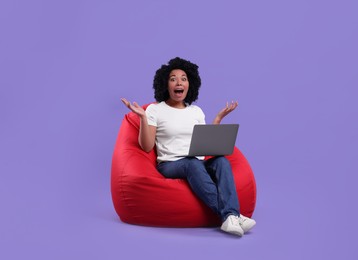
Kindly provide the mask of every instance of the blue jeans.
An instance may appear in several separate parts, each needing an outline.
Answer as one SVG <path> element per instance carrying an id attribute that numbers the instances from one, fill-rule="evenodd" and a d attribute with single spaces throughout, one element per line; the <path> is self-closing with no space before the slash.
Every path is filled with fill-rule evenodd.
<path id="1" fill-rule="evenodd" d="M 200 160 L 195 157 L 187 157 L 174 161 L 161 162 L 157 167 L 158 170 L 164 177 L 174 179 L 186 179 L 188 182 L 192 190 L 206 205 L 219 215 L 223 222 L 231 214 L 239 216 L 239 204 L 231 166 L 228 160 L 222 156 L 218 156 L 210 159 L 206 161 Z"/>

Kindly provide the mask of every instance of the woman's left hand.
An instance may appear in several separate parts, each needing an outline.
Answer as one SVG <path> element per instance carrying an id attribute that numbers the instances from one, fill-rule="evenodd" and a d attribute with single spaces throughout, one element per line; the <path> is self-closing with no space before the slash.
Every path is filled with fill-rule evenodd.
<path id="1" fill-rule="evenodd" d="M 234 110 L 235 110 L 238 105 L 238 102 L 236 101 L 232 101 L 231 103 L 227 102 L 226 107 L 224 108 L 220 111 L 219 112 L 215 118 L 213 124 L 220 124 L 221 120 L 230 113 Z"/>

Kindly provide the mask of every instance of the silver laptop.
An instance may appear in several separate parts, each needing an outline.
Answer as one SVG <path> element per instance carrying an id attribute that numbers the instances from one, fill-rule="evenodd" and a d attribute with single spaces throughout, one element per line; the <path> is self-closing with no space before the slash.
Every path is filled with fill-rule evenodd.
<path id="1" fill-rule="evenodd" d="M 187 155 L 180 155 L 185 157 L 200 156 L 216 156 L 229 155 L 233 153 L 239 126 L 239 124 L 199 124 L 194 126 L 192 137 L 190 145 L 189 152 Z"/>

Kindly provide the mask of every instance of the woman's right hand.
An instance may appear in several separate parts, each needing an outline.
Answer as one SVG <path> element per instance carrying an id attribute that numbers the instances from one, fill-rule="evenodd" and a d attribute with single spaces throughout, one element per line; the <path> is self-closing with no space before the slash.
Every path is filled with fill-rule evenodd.
<path id="1" fill-rule="evenodd" d="M 133 103 L 132 105 L 128 100 L 124 99 L 126 98 L 121 98 L 121 100 L 124 104 L 127 107 L 132 111 L 138 115 L 138 116 L 142 117 L 146 116 L 145 111 L 138 103 L 134 102 Z"/>
<path id="2" fill-rule="evenodd" d="M 156 131 L 156 127 L 148 124 L 146 116 L 145 110 L 135 102 L 132 104 L 124 98 L 121 98 L 121 101 L 132 111 L 140 117 L 140 127 L 139 131 L 138 140 L 140 147 L 146 152 L 150 152 L 153 148 L 155 144 Z"/>

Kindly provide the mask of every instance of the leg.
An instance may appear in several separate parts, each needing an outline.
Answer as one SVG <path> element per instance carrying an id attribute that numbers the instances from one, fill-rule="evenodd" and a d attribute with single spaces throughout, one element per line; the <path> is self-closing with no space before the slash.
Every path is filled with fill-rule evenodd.
<path id="1" fill-rule="evenodd" d="M 215 213 L 220 215 L 218 204 L 218 194 L 216 185 L 206 170 L 204 164 L 204 162 L 194 157 L 188 157 L 176 161 L 170 162 L 165 162 L 158 165 L 158 171 L 164 176 L 168 178 L 179 178 L 187 180 L 192 190 L 208 207 L 212 209 Z"/>
<path id="2" fill-rule="evenodd" d="M 205 165 L 209 173 L 216 183 L 218 191 L 218 204 L 220 215 L 223 222 L 229 215 L 240 216 L 239 207 L 239 203 L 232 171 L 231 166 L 228 160 L 225 157 L 221 156 L 212 158 L 206 161 Z"/>
<path id="3" fill-rule="evenodd" d="M 214 157 L 206 162 L 206 167 L 214 180 L 217 184 L 218 190 L 218 203 L 220 214 L 222 218 L 223 223 L 221 227 L 222 230 L 231 233 L 241 236 L 246 232 L 247 232 L 255 226 L 256 222 L 252 219 L 246 217 L 240 214 L 239 209 L 239 203 L 235 185 L 232 171 L 231 166 L 228 160 L 224 157 Z"/>

